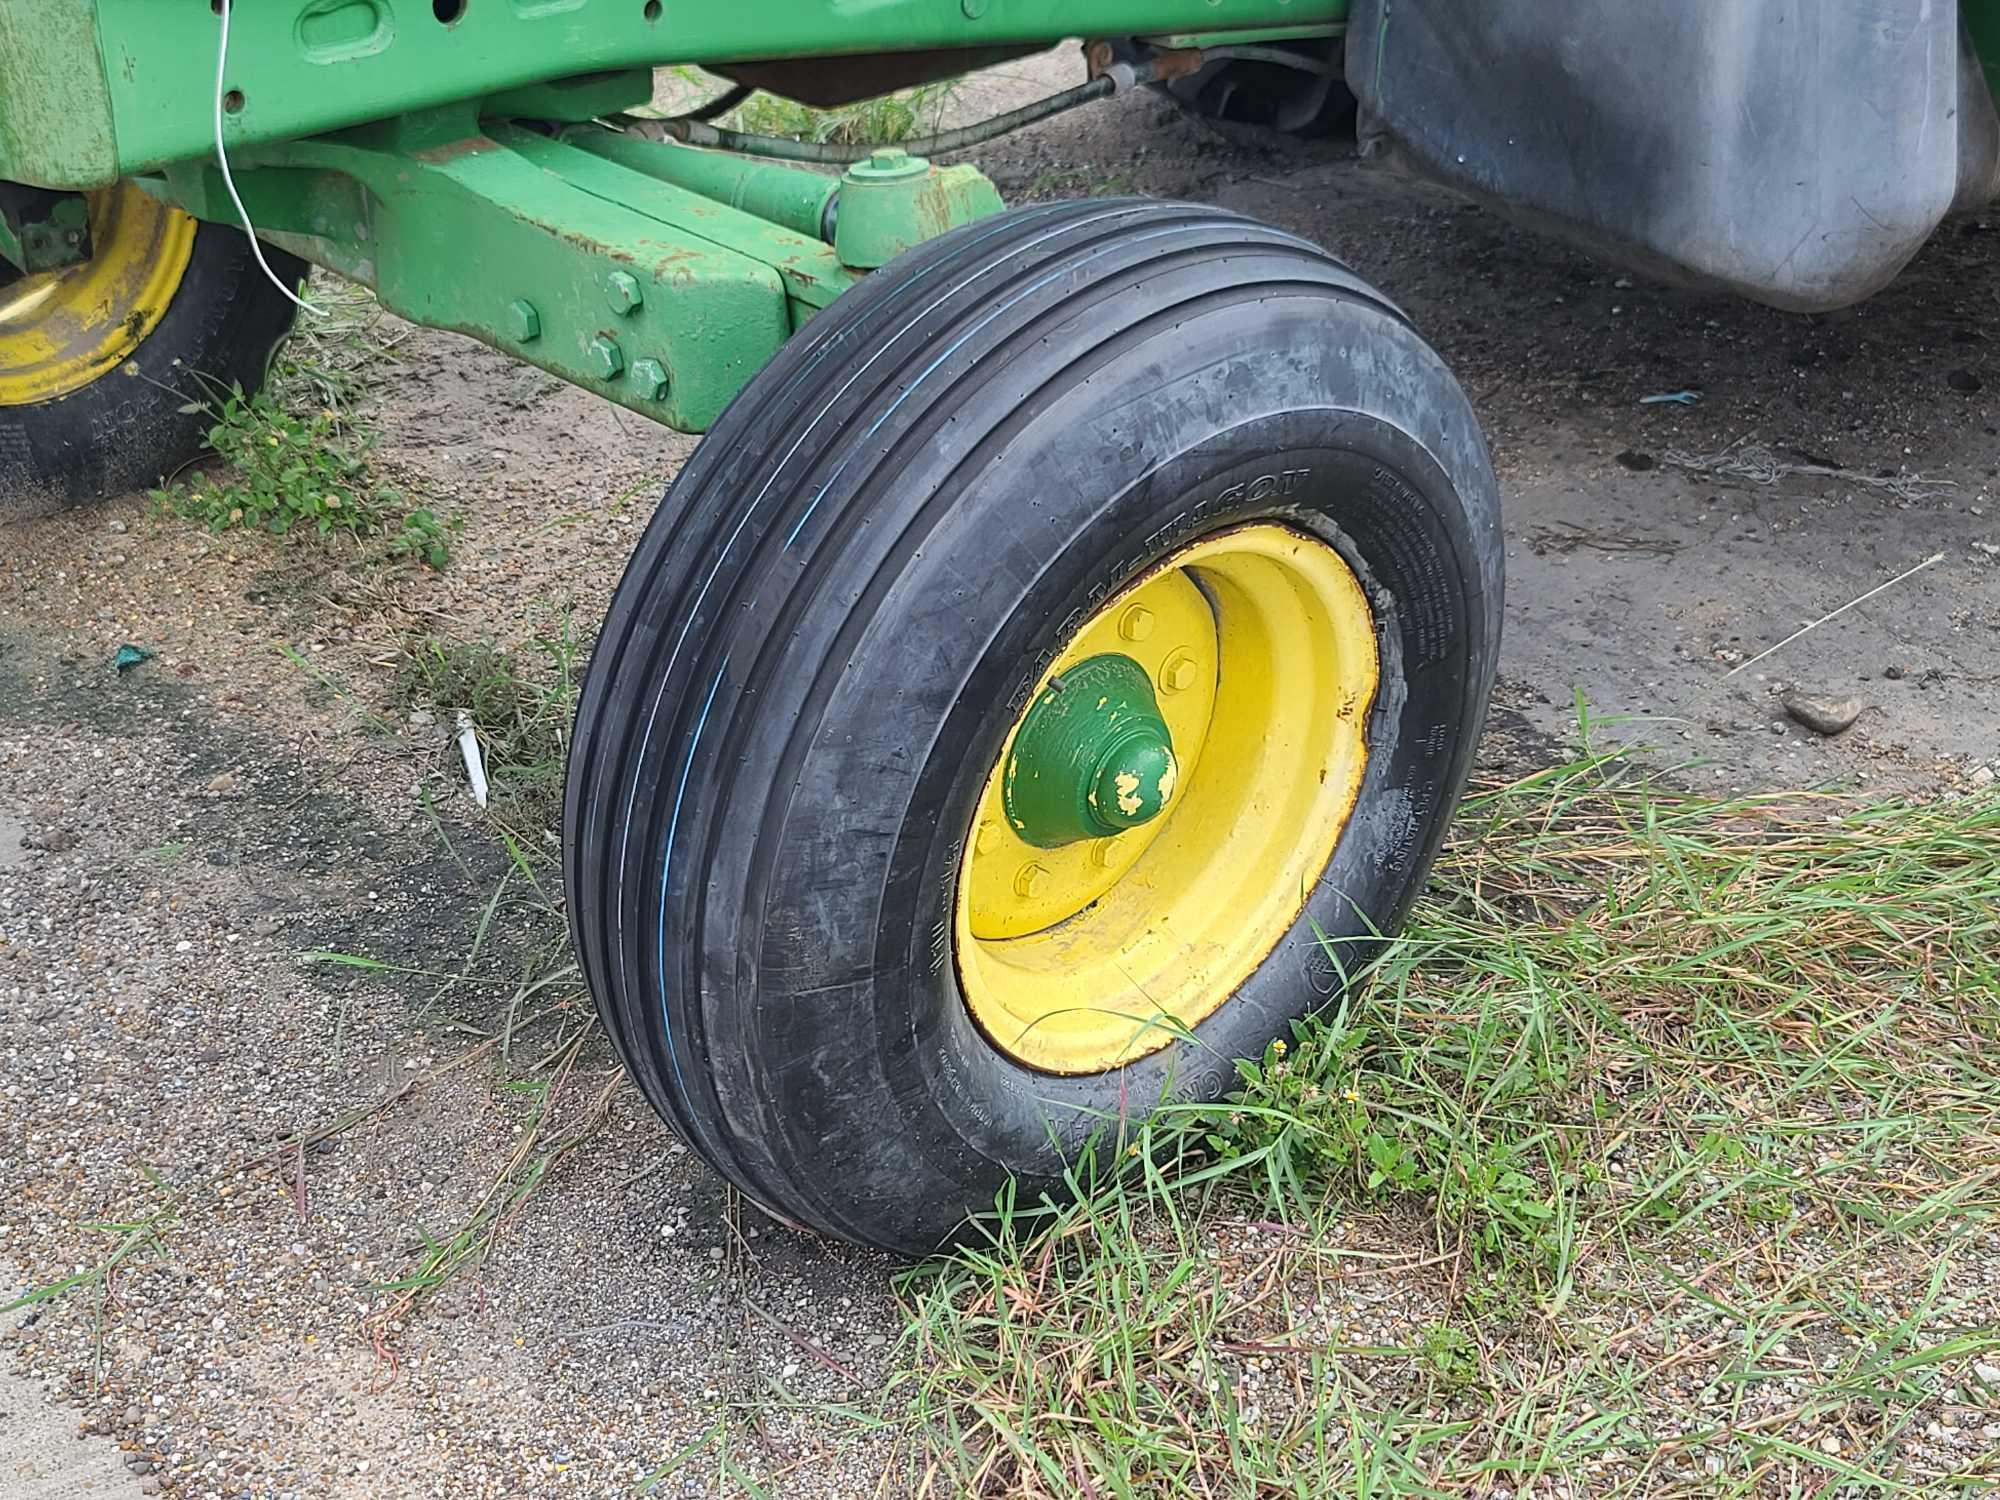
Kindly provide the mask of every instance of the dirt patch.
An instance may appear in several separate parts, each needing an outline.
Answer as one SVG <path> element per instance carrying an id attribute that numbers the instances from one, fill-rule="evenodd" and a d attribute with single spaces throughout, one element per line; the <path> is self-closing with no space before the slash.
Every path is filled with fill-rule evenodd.
<path id="1" fill-rule="evenodd" d="M 494 1251 L 405 1328 L 369 1329 L 427 1243 L 464 1220 L 507 1164 L 540 1061 L 583 1021 L 573 986 L 494 1063 L 448 1065 L 509 1027 L 521 981 L 561 945 L 560 890 L 536 900 L 498 840 L 460 801 L 444 724 L 416 722 L 397 695 L 397 661 L 413 634 L 521 646 L 561 613 L 592 622 L 691 443 L 461 338 L 398 326 L 368 368 L 358 410 L 381 433 L 380 460 L 416 500 L 464 519 L 447 572 L 384 568 L 355 549 L 205 535 L 132 498 L 0 530 L 0 1179 L 6 1254 L 38 1282 L 103 1263 L 152 1215 L 144 1253 L 0 1338 L 101 1436 L 188 1493 L 604 1495 L 695 1451 L 694 1494 L 744 1453 L 788 1495 L 867 1493 L 908 1456 L 841 1410 L 880 1382 L 899 1323 L 886 1261 L 776 1229 L 740 1207 L 627 1089 L 607 1123 L 509 1223 Z M 1114 190 L 1194 198 L 1250 212 L 1322 241 L 1389 292 L 1451 361 L 1486 421 L 1509 506 L 1508 627 L 1488 769 L 1541 765 L 1577 738 L 1580 693 L 1601 736 L 1654 744 L 1719 788 L 1857 783 L 1933 794 L 2000 763 L 2000 573 L 1995 414 L 2000 235 L 1985 217 L 1955 221 L 1888 292 L 1860 309 L 1806 318 L 1647 285 L 1430 190 L 1378 176 L 1333 150 L 1246 150 L 1143 95 L 1049 123 L 977 156 L 1014 199 Z M 1793 684 L 1861 695 L 1857 725 L 1829 740 L 1787 721 L 1777 700 Z M 996 69 L 974 98 L 990 108 L 1074 80 L 1067 58 Z M 1743 660 L 1936 552 L 1943 560 L 1741 673 Z M 395 1094 L 397 1102 L 282 1163 L 238 1174 L 238 1163 Z M 1712 457 L 1755 443 L 1795 469 L 1764 485 L 1716 473 Z M 579 1098 L 614 1072 L 593 1043 L 572 1074 Z M 109 662 L 126 641 L 157 653 L 123 676 Z M 394 968 L 306 960 L 330 950 Z M 1691 389 L 1695 405 L 1643 399 Z"/>

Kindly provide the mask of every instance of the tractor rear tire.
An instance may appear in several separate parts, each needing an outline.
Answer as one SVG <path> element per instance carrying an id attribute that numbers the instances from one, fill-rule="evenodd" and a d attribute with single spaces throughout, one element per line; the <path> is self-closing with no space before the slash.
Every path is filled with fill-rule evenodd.
<path id="1" fill-rule="evenodd" d="M 740 394 L 670 488 L 615 594 L 583 691 L 568 770 L 564 859 L 573 935 L 604 1022 L 639 1087 L 682 1137 L 754 1202 L 813 1230 L 911 1255 L 960 1237 L 1012 1178 L 1021 1205 L 1055 1192 L 1083 1144 L 1165 1099 L 1217 1100 L 1236 1084 L 1235 1065 L 1350 988 L 1418 894 L 1465 782 L 1495 672 L 1503 580 L 1498 490 L 1471 406 L 1442 363 L 1392 305 L 1319 249 L 1281 231 L 1202 206 L 1105 200 L 1027 207 L 947 233 L 879 271 L 810 322 Z M 1109 653 L 1145 675 L 1180 745 L 1180 786 L 1163 776 L 1150 829 L 1037 851 L 999 813 L 1021 754 L 1023 716 L 1083 678 L 1072 665 Z"/>
<path id="2" fill-rule="evenodd" d="M 0 261 L 0 518 L 50 512 L 87 499 L 156 485 L 198 454 L 212 419 L 203 410 L 235 386 L 250 394 L 262 385 L 272 354 L 292 327 L 297 307 L 259 271 L 243 230 L 197 222 L 126 184 L 91 195 L 93 260 L 68 270 L 27 277 Z M 274 272 L 295 291 L 304 285 L 307 265 L 273 247 L 265 252 Z"/>

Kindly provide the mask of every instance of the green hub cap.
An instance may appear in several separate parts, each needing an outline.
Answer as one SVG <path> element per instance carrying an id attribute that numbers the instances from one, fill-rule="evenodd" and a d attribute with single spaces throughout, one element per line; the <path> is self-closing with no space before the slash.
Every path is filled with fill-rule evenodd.
<path id="1" fill-rule="evenodd" d="M 1023 719 L 1006 766 L 1004 797 L 1007 819 L 1024 842 L 1046 848 L 1112 836 L 1144 824 L 1161 815 L 1173 795 L 1178 768 L 1168 728 L 1159 712 L 1147 672 L 1129 657 L 1111 652 L 1086 659 L 1051 681 Z"/>

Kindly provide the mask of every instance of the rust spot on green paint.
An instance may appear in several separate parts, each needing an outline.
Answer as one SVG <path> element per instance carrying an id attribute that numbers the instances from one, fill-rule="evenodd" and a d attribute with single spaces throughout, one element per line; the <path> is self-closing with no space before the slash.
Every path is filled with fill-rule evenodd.
<path id="1" fill-rule="evenodd" d="M 443 164 L 466 157 L 502 149 L 496 142 L 482 135 L 473 135 L 448 143 L 410 153 L 414 159 L 432 164 Z"/>

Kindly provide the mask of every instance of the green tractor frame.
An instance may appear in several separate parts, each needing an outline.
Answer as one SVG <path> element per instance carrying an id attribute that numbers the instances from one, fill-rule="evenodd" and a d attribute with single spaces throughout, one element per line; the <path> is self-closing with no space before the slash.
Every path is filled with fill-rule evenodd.
<path id="1" fill-rule="evenodd" d="M 1413 902 L 1463 789 L 1494 677 L 1503 596 L 1499 496 L 1474 410 L 1397 307 L 1316 246 L 1204 206 L 1109 198 L 1008 209 L 977 169 L 933 162 L 1036 119 L 1148 85 L 1231 128 L 1356 131 L 1361 146 L 1640 269 L 1807 311 L 1857 301 L 1889 281 L 1953 208 L 1989 202 L 2000 187 L 2000 0 L 1792 0 L 1625 11 L 1574 0 L 1514 8 L 1463 0 L 441 0 L 0 0 L 0 510 L 147 485 L 195 452 L 203 390 L 256 387 L 320 265 L 368 286 L 403 318 L 472 336 L 668 426 L 706 435 L 647 528 L 600 631 L 573 736 L 564 824 L 566 899 L 582 967 L 616 1049 L 651 1102 L 716 1169 L 784 1220 L 909 1254 L 947 1242 L 1011 1180 L 1023 1204 L 1056 1189 L 1083 1153 L 1164 1100 L 1213 1100 L 1296 1019 L 1345 995 Z M 742 134 L 716 122 L 751 89 L 834 107 L 1081 37 L 1076 86 L 1008 115 L 903 144 L 836 147 Z M 714 105 L 671 117 L 652 106 L 661 65 L 697 65 L 731 82 Z"/>

